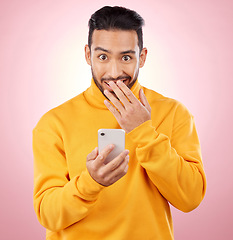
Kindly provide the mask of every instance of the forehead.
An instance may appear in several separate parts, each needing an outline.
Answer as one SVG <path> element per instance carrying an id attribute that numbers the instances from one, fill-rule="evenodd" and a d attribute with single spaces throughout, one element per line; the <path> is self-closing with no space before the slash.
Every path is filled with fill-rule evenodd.
<path id="1" fill-rule="evenodd" d="M 118 51 L 122 52 L 123 51 L 133 50 L 135 51 L 139 50 L 138 41 L 138 37 L 136 31 L 132 30 L 129 31 L 125 30 L 108 30 L 110 31 L 104 30 L 94 30 L 92 38 L 92 43 L 91 48 L 94 49 L 97 47 L 100 47 L 109 50 L 118 52 Z"/>

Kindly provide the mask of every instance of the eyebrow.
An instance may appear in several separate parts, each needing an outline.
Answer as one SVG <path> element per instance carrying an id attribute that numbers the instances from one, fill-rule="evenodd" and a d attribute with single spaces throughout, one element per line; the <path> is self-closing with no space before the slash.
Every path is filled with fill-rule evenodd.
<path id="1" fill-rule="evenodd" d="M 127 54 L 132 53 L 130 54 L 135 54 L 137 53 L 133 50 L 126 50 L 128 51 L 124 51 L 119 54 Z"/>
<path id="2" fill-rule="evenodd" d="M 108 50 L 101 47 L 97 47 L 93 50 L 96 51 L 103 51 L 109 53 L 110 53 L 112 52 Z"/>
<path id="3" fill-rule="evenodd" d="M 101 47 L 97 47 L 93 50 L 96 51 L 101 51 L 112 54 L 112 52 L 108 50 Z M 122 54 L 127 54 L 132 53 L 130 54 L 135 54 L 137 53 L 133 50 L 127 50 L 119 53 Z"/>

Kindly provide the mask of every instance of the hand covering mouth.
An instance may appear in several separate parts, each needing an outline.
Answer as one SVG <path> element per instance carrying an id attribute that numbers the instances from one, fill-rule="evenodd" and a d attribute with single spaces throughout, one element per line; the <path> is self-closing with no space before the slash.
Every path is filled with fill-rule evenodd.
<path id="1" fill-rule="evenodd" d="M 109 86 L 109 82 L 112 81 L 116 82 L 115 83 L 119 80 L 126 84 L 127 80 L 129 80 L 130 82 L 131 78 L 130 76 L 124 76 L 126 77 L 121 77 L 114 79 L 108 78 L 110 79 L 104 79 L 104 78 L 100 80 Z"/>
<path id="2" fill-rule="evenodd" d="M 109 86 L 109 82 L 112 81 L 115 83 L 119 80 L 104 80 L 103 82 Z M 130 79 L 118 79 L 124 83 L 128 82 L 126 81 Z"/>

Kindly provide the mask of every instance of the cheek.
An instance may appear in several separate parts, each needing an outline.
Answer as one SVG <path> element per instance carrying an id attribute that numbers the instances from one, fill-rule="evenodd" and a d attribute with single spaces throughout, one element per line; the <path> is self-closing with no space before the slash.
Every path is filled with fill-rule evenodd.
<path id="1" fill-rule="evenodd" d="M 102 77 L 100 76 L 104 74 L 104 69 L 102 65 L 103 64 L 99 64 L 94 62 L 93 64 L 92 62 L 92 69 L 95 74 L 97 77 Z"/>
<path id="2" fill-rule="evenodd" d="M 135 77 L 138 71 L 138 67 L 137 64 L 132 64 L 132 65 L 127 67 L 126 73 L 132 77 L 133 79 Z"/>

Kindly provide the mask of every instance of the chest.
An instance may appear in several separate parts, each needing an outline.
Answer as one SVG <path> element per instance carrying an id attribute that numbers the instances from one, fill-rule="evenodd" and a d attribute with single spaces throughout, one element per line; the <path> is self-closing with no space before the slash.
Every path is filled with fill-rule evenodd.
<path id="1" fill-rule="evenodd" d="M 71 126 L 66 126 L 66 129 L 64 131 L 63 140 L 66 156 L 67 165 L 70 178 L 72 178 L 80 174 L 86 167 L 86 161 L 87 155 L 93 151 L 98 145 L 98 130 L 102 128 L 120 128 L 117 122 L 110 112 L 104 111 L 100 111 L 94 114 L 90 112 L 83 115 L 75 118 L 72 122 Z"/>
<path id="2" fill-rule="evenodd" d="M 111 128 L 116 129 L 120 127 L 116 120 L 111 112 L 102 110 L 93 112 L 91 111 L 86 111 L 85 114 L 74 115 L 72 121 L 68 124 L 64 125 L 64 129 L 63 140 L 66 156 L 68 171 L 71 179 L 72 178 L 80 174 L 86 167 L 86 161 L 87 155 L 93 151 L 98 145 L 98 130 L 102 128 Z M 171 135 L 171 121 L 165 116 L 161 117 L 161 113 L 158 111 L 152 111 L 152 123 L 155 128 L 157 132 L 166 134 L 167 136 Z M 130 152 L 130 156 L 134 156 L 134 154 L 136 147 L 130 140 L 126 134 L 126 147 Z"/>

